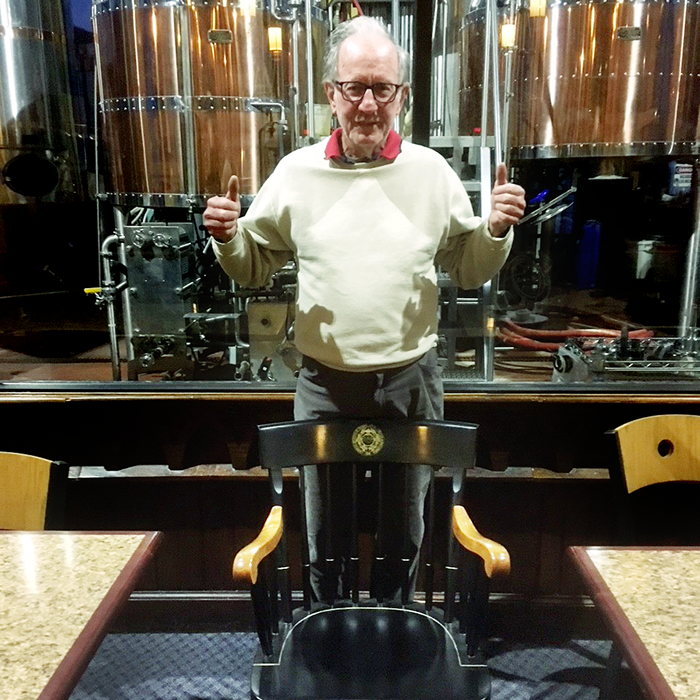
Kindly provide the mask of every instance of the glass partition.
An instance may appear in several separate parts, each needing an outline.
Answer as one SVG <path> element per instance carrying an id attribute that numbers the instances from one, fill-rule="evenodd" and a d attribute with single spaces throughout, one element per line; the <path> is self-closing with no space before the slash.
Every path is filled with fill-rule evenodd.
<path id="1" fill-rule="evenodd" d="M 293 390 L 301 359 L 294 342 L 295 266 L 290 262 L 264 290 L 240 289 L 219 270 L 200 217 L 207 197 L 222 192 L 231 172 L 239 172 L 246 205 L 282 154 L 329 134 L 330 117 L 319 83 L 321 47 L 330 26 L 352 15 L 353 3 L 214 2 L 194 0 L 162 3 L 101 0 L 93 4 L 91 29 L 71 25 L 60 42 L 63 26 L 50 0 L 6 2 L 9 22 L 34 28 L 43 39 L 42 80 L 24 80 L 30 69 L 25 32 L 15 32 L 2 46 L 8 68 L 0 85 L 0 103 L 9 105 L 2 132 L 3 178 L 0 187 L 0 385 L 5 389 L 71 382 L 157 388 L 215 386 L 252 391 Z M 414 92 L 413 100 L 431 100 L 431 146 L 448 159 L 480 211 L 498 150 L 507 161 L 512 178 L 526 189 L 528 209 L 516 231 L 512 252 L 502 272 L 485 289 L 461 290 L 439 271 L 438 350 L 447 391 L 518 386 L 558 388 L 691 385 L 700 375 L 697 332 L 698 207 L 696 158 L 700 141 L 700 56 L 687 42 L 698 33 L 700 6 L 695 2 L 660 3 L 632 0 L 609 4 L 601 0 L 492 3 L 495 31 L 488 23 L 486 0 L 437 2 L 432 30 L 433 83 L 429 94 Z M 413 38 L 413 3 L 398 0 L 366 4 L 367 13 L 382 15 L 410 50 Z M 410 135 L 410 111 L 398 127 Z"/>

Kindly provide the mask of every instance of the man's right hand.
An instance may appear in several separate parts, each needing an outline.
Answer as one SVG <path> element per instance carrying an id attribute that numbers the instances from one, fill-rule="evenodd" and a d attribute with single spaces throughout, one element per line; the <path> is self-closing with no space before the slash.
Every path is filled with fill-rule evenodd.
<path id="1" fill-rule="evenodd" d="M 229 180 L 227 194 L 223 197 L 216 196 L 207 200 L 207 206 L 203 215 L 203 222 L 210 235 L 219 242 L 226 243 L 233 239 L 237 230 L 237 221 L 240 215 L 240 202 L 238 194 L 239 184 L 238 177 L 234 175 Z"/>

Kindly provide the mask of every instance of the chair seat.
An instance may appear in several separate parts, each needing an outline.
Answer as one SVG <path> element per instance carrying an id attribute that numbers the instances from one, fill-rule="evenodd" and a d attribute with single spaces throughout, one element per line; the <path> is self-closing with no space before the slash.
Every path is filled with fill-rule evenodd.
<path id="1" fill-rule="evenodd" d="M 282 642 L 278 664 L 266 662 L 259 653 L 254 666 L 252 684 L 253 697 L 265 700 L 299 698 L 333 700 L 439 698 L 447 700 L 484 700 L 490 696 L 490 679 L 486 665 L 479 659 L 467 659 L 466 650 L 440 621 L 420 610 L 363 606 L 327 608 L 307 615 L 294 623 L 291 630 Z"/>

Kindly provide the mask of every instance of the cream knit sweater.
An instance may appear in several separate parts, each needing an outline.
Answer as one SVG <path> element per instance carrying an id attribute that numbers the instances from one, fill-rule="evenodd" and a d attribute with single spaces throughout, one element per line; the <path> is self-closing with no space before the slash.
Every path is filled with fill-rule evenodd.
<path id="1" fill-rule="evenodd" d="M 301 352 L 332 368 L 348 371 L 374 371 L 409 364 L 436 344 L 438 291 L 435 264 L 441 265 L 461 288 L 474 289 L 492 278 L 505 262 L 511 246 L 513 233 L 497 240 L 491 236 L 484 221 L 474 216 L 470 201 L 457 175 L 440 155 L 427 148 L 403 141 L 400 154 L 393 163 L 382 159 L 352 166 L 324 158 L 325 141 L 296 151 L 285 157 L 262 187 L 246 215 L 239 220 L 237 235 L 227 244 L 213 243 L 216 256 L 225 271 L 243 287 L 261 287 L 269 283 L 271 275 L 294 256 L 299 267 L 295 323 L 295 343 Z"/>

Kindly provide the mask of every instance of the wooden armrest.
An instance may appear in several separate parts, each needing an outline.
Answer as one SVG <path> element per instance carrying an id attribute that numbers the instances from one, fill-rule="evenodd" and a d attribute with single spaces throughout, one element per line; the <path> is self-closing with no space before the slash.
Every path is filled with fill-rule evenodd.
<path id="1" fill-rule="evenodd" d="M 258 574 L 258 568 L 263 559 L 275 549 L 281 538 L 283 529 L 282 506 L 273 506 L 259 534 L 255 540 L 239 551 L 234 560 L 233 567 L 233 578 L 238 581 L 245 582 L 251 585 L 257 582 Z"/>
<path id="2" fill-rule="evenodd" d="M 484 567 L 486 575 L 491 578 L 497 575 L 507 575 L 510 571 L 510 557 L 508 551 L 501 545 L 481 535 L 475 527 L 463 506 L 459 505 L 453 507 L 452 531 L 457 540 L 464 548 L 480 557 L 484 562 Z"/>

